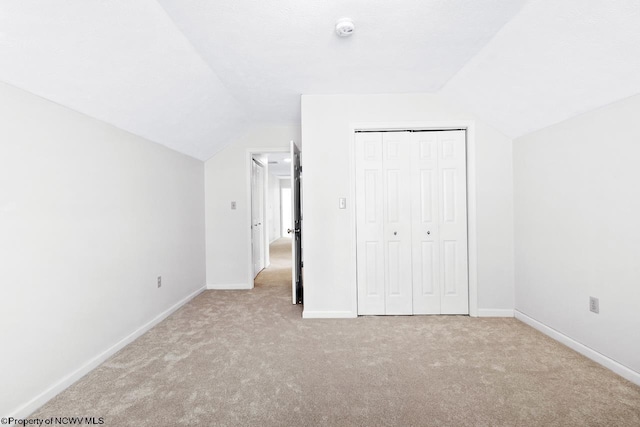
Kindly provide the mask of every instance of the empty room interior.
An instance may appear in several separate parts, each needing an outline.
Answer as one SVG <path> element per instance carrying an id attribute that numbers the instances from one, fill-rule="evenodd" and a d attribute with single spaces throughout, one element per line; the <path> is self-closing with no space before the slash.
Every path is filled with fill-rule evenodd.
<path id="1" fill-rule="evenodd" d="M 94 424 L 120 426 L 640 426 L 640 150 L 640 3 L 636 0 L 370 0 L 280 1 L 236 0 L 74 0 L 54 2 L 8 0 L 0 2 L 0 410 L 3 424 Z"/>

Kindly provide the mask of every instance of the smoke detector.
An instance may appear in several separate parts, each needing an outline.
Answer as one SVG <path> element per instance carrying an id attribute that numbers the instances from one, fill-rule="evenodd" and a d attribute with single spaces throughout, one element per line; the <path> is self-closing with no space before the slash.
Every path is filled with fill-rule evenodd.
<path id="1" fill-rule="evenodd" d="M 340 18 L 336 23 L 336 33 L 341 37 L 347 37 L 353 34 L 355 30 L 355 26 L 352 20 L 348 18 Z"/>

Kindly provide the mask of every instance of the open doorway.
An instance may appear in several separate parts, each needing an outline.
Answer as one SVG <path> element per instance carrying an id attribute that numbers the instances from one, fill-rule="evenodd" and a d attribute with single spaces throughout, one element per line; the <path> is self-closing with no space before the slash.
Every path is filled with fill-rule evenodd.
<path id="1" fill-rule="evenodd" d="M 288 232 L 294 228 L 294 223 L 292 219 L 292 205 L 291 174 L 292 168 L 290 151 L 272 151 L 256 152 L 251 150 L 249 154 L 250 158 L 251 210 L 251 262 L 250 277 L 253 287 L 270 286 L 286 286 L 290 288 L 294 288 L 293 282 L 292 237 Z"/>
<path id="2" fill-rule="evenodd" d="M 289 229 L 293 227 L 292 215 L 291 214 L 292 210 L 291 199 L 292 201 L 291 184 L 291 179 L 282 179 L 280 182 L 280 189 L 281 211 L 282 215 L 281 222 L 281 228 L 283 235 Z"/>

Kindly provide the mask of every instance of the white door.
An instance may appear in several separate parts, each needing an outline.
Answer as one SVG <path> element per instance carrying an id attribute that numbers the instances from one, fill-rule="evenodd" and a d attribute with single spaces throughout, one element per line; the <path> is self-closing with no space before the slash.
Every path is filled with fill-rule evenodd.
<path id="1" fill-rule="evenodd" d="M 264 241 L 264 167 L 254 159 L 252 161 L 252 181 L 251 185 L 252 193 L 251 203 L 252 221 L 251 225 L 252 235 L 252 250 L 254 279 L 265 266 Z"/>
<path id="2" fill-rule="evenodd" d="M 439 229 L 439 246 L 440 250 L 439 263 L 439 275 L 441 298 L 441 314 L 468 314 L 468 269 L 466 182 L 466 131 L 444 131 L 438 133 L 437 139 L 438 153 L 438 165 Z"/>
<path id="3" fill-rule="evenodd" d="M 410 165 L 411 157 L 409 140 L 410 132 L 383 132 L 382 137 L 383 189 L 384 246 L 385 286 L 385 314 L 392 315 L 412 314 L 411 230 Z"/>
<path id="4" fill-rule="evenodd" d="M 358 314 L 412 314 L 411 252 L 410 151 L 407 132 L 366 132 L 356 134 L 356 199 L 357 235 Z"/>
<path id="5" fill-rule="evenodd" d="M 412 262 L 413 284 L 413 314 L 439 314 L 441 309 L 440 300 L 439 226 L 438 169 L 438 134 L 434 132 L 416 132 L 411 134 L 412 164 L 411 168 L 412 216 Z"/>
<path id="6" fill-rule="evenodd" d="M 465 131 L 439 131 L 435 132 L 373 132 L 357 133 L 355 138 L 356 178 L 357 255 L 358 314 L 468 314 L 467 234 L 466 195 L 466 150 Z"/>
<path id="7" fill-rule="evenodd" d="M 357 260 L 358 315 L 380 315 L 385 314 L 385 291 L 384 278 L 385 274 L 384 259 L 384 239 L 383 196 L 382 133 L 356 133 L 355 138 L 356 182 Z"/>
<path id="8" fill-rule="evenodd" d="M 466 194 L 466 150 L 465 131 L 443 131 L 439 132 L 415 132 L 411 133 L 412 145 L 412 209 L 413 309 L 415 314 L 468 314 L 468 272 Z"/>

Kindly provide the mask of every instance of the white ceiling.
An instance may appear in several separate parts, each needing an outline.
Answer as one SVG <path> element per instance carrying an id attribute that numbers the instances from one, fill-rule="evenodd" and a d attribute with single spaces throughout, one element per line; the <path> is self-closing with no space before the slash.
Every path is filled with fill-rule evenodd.
<path id="1" fill-rule="evenodd" d="M 286 152 L 286 153 L 267 153 L 268 165 L 268 172 L 278 177 L 291 177 L 291 157 L 290 153 Z M 289 159 L 288 163 L 285 159 Z"/>
<path id="2" fill-rule="evenodd" d="M 513 138 L 579 113 L 640 92 L 640 0 L 406 0 L 393 2 L 380 0 L 236 0 L 232 1 L 194 0 L 72 0 L 49 2 L 34 0 L 3 0 L 0 4 L 0 80 L 200 159 L 207 159 L 256 123 L 300 123 L 300 94 L 442 92 Z M 343 40 L 334 34 L 335 20 L 344 15 L 355 20 L 356 34 Z"/>
<path id="3" fill-rule="evenodd" d="M 447 84 L 441 93 L 454 99 L 509 136 L 517 137 L 609 103 L 640 93 L 640 0 L 537 0 L 527 2 L 526 6 Z"/>
<path id="4" fill-rule="evenodd" d="M 0 80 L 200 159 L 208 158 L 243 131 L 249 122 L 245 110 L 177 28 L 161 6 L 155 0 L 67 0 L 63 1 L 3 0 L 0 4 Z"/>
<path id="5" fill-rule="evenodd" d="M 469 61 L 521 7 L 523 0 L 407 0 L 400 1 L 370 0 L 282 0 L 276 1 L 254 0 L 217 1 L 191 0 L 186 6 L 184 0 L 158 0 L 200 54 L 248 111 L 252 119 L 260 121 L 299 121 L 300 94 L 435 92 Z M 355 35 L 344 39 L 336 36 L 334 25 L 340 16 L 352 17 L 356 26 Z"/>

